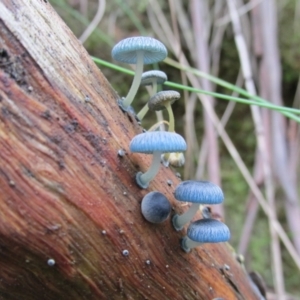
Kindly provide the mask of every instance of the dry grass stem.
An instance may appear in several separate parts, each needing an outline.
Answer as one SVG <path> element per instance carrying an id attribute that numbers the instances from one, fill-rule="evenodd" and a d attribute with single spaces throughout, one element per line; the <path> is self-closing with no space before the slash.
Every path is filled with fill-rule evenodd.
<path id="1" fill-rule="evenodd" d="M 93 32 L 100 22 L 104 14 L 106 5 L 106 0 L 98 0 L 98 8 L 96 14 L 93 19 L 85 30 L 79 38 L 80 42 L 83 44 Z"/>
<path id="2" fill-rule="evenodd" d="M 267 152 L 266 141 L 266 132 L 263 125 L 259 107 L 251 106 L 252 116 L 256 130 L 258 146 L 262 160 L 266 190 L 266 196 L 269 204 L 270 212 L 269 219 L 271 239 L 271 245 L 273 264 L 273 275 L 275 279 L 274 285 L 279 298 L 283 299 L 285 292 L 282 263 L 280 246 L 277 234 L 272 225 L 272 221 L 277 221 L 275 199 L 275 190 L 271 170 L 271 162 Z M 251 94 L 256 95 L 256 91 L 251 69 L 249 53 L 243 36 L 243 32 L 235 4 L 234 0 L 227 0 L 228 8 L 234 32 L 236 44 L 238 51 L 245 81 L 246 88 Z"/>

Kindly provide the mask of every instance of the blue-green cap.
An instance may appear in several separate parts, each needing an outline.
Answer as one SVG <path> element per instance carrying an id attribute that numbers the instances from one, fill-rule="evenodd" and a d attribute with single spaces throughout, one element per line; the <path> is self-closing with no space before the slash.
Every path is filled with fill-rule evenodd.
<path id="1" fill-rule="evenodd" d="M 175 192 L 175 198 L 180 201 L 193 202 L 193 203 L 206 204 L 210 205 L 223 203 L 224 198 L 224 194 L 219 186 L 211 182 L 207 181 L 188 180 L 182 182 L 176 187 Z"/>
<path id="2" fill-rule="evenodd" d="M 136 64 L 137 60 L 137 54 L 136 56 L 137 51 L 143 51 L 144 53 L 143 60 L 144 58 L 144 64 L 150 64 L 155 63 L 161 61 L 165 59 L 167 55 L 167 50 L 165 46 L 159 41 L 153 38 L 149 37 L 137 36 L 139 37 L 133 37 L 127 38 L 122 40 L 113 47 L 112 52 L 112 57 L 117 61 L 130 64 Z"/>
<path id="3" fill-rule="evenodd" d="M 144 86 L 153 84 L 153 82 L 156 82 L 158 84 L 163 84 L 166 80 L 167 82 L 167 76 L 164 72 L 157 70 L 151 70 L 143 73 L 141 79 L 141 85 L 143 85 Z"/>
<path id="4" fill-rule="evenodd" d="M 192 240 L 196 242 L 203 243 L 214 243 L 225 242 L 229 240 L 230 238 L 230 231 L 228 227 L 223 223 L 217 220 L 213 219 L 200 219 L 190 224 L 187 230 L 187 236 Z"/>
<path id="5" fill-rule="evenodd" d="M 170 153 L 171 152 L 181 152 L 186 150 L 187 146 L 185 141 L 183 137 L 178 134 L 174 132 L 162 131 L 147 131 L 149 132 L 142 133 L 135 136 L 130 143 L 130 151 L 133 152 L 151 154 L 154 152 Z"/>

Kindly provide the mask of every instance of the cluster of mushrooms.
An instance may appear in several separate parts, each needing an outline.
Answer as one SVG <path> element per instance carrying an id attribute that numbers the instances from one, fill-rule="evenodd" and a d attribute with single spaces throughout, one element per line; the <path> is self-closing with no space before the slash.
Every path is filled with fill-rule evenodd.
<path id="1" fill-rule="evenodd" d="M 176 167 L 184 165 L 184 157 L 183 152 L 187 147 L 184 138 L 175 132 L 174 116 L 171 106 L 174 102 L 180 98 L 180 94 L 173 90 L 157 92 L 157 84 L 163 84 L 167 79 L 166 73 L 159 71 L 153 71 L 143 72 L 143 65 L 156 63 L 165 59 L 167 55 L 167 49 L 161 42 L 153 38 L 140 36 L 123 39 L 112 48 L 112 58 L 120 62 L 136 65 L 134 79 L 127 96 L 118 100 L 118 104 L 123 111 L 128 112 L 134 111 L 131 106 L 137 92 L 139 86 L 152 85 L 152 93 L 150 99 L 140 112 L 136 114 L 136 118 L 141 122 L 148 110 L 152 111 L 167 110 L 169 118 L 167 131 L 159 130 L 159 126 L 154 126 L 149 130 L 135 136 L 132 140 L 129 147 L 131 152 L 144 153 L 153 155 L 152 163 L 148 171 L 144 173 L 140 172 L 136 173 L 136 182 L 139 187 L 147 189 L 151 181 L 155 177 L 159 170 L 161 162 L 166 166 L 171 165 Z M 173 226 L 178 231 L 184 228 L 182 227 L 190 222 L 198 210 L 200 206 L 218 204 L 223 202 L 224 196 L 220 187 L 208 181 L 187 180 L 182 182 L 176 187 L 174 196 L 178 201 L 191 202 L 192 204 L 188 211 L 181 215 L 175 214 L 172 219 Z M 230 232 L 227 226 L 223 223 L 212 218 L 208 210 L 202 209 L 202 219 L 190 223 L 187 230 L 187 234 L 181 241 L 181 248 L 188 253 L 191 249 L 204 243 L 215 243 L 228 241 L 230 237 Z M 143 199 L 141 205 L 141 210 L 143 215 L 146 220 L 152 223 L 162 223 L 169 217 L 171 210 L 171 205 L 168 199 L 161 193 L 156 190 L 147 194 Z"/>

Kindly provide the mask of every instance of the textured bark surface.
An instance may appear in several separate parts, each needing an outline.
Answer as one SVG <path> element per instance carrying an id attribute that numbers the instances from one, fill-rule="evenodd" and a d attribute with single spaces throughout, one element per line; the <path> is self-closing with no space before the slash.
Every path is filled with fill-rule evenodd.
<path id="1" fill-rule="evenodd" d="M 147 190 L 141 190 L 135 185 L 134 176 L 138 170 L 147 170 L 151 160 L 149 156 L 129 153 L 128 145 L 133 136 L 143 130 L 130 115 L 123 114 L 116 104 L 117 95 L 83 48 L 47 1 L 1 0 L 0 6 L 0 216 L 0 299 L 212 299 L 219 296 L 225 299 L 256 299 L 251 289 L 245 272 L 235 260 L 227 244 L 201 246 L 187 254 L 180 249 L 179 241 L 186 231 L 177 232 L 172 228 L 170 220 L 161 225 L 148 224 L 140 214 L 140 202 L 145 194 L 154 190 L 161 191 L 169 198 L 176 212 L 187 210 L 174 200 L 173 191 L 179 180 L 170 169 L 163 168 Z M 127 154 L 123 157 L 117 156 L 118 149 L 124 149 Z M 47 264 L 50 257 L 57 263 L 52 267 Z M 127 257 L 122 254 L 123 249 L 130 251 Z M 174 183 L 170 186 L 166 183 L 168 179 Z"/>

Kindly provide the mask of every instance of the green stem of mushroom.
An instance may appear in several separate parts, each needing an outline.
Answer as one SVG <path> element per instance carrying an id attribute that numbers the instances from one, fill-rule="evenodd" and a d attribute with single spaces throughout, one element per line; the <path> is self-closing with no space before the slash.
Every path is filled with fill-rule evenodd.
<path id="1" fill-rule="evenodd" d="M 160 161 L 162 152 L 154 152 L 153 155 L 152 163 L 148 171 L 141 175 L 140 178 L 141 182 L 144 184 L 148 183 L 155 177 L 159 170 L 160 165 Z"/>
<path id="2" fill-rule="evenodd" d="M 169 127 L 168 131 L 171 132 L 175 132 L 175 124 L 173 111 L 171 105 L 168 103 L 166 106 L 167 112 L 168 110 L 169 118 Z"/>
<path id="3" fill-rule="evenodd" d="M 186 252 L 190 252 L 191 249 L 201 245 L 203 243 L 196 242 L 192 240 L 186 236 L 186 237 L 183 238 L 181 242 L 182 249 Z"/>
<path id="4" fill-rule="evenodd" d="M 141 122 L 142 120 L 148 111 L 149 110 L 148 103 L 146 103 L 142 109 L 141 109 L 137 115 L 137 117 Z"/>
<path id="5" fill-rule="evenodd" d="M 142 120 L 148 111 L 149 109 L 148 104 L 147 102 L 137 115 L 137 117 L 141 122 Z M 150 95 L 150 97 L 151 97 L 157 93 L 157 83 L 155 80 L 152 84 L 152 91 Z"/>
<path id="6" fill-rule="evenodd" d="M 156 79 L 152 84 L 152 90 L 151 97 L 154 96 L 157 92 L 158 87 Z"/>
<path id="7" fill-rule="evenodd" d="M 131 105 L 132 101 L 133 101 L 139 87 L 140 86 L 141 78 L 143 71 L 144 62 L 143 60 L 144 56 L 144 52 L 142 51 L 138 51 L 137 54 L 137 60 L 135 73 L 134 77 L 133 82 L 130 89 L 128 94 L 122 104 L 125 109 L 129 106 Z"/>
<path id="8" fill-rule="evenodd" d="M 158 129 L 159 129 L 159 128 L 162 124 L 166 124 L 168 127 L 169 129 L 169 122 L 168 122 L 164 120 L 163 120 L 161 121 L 160 121 L 156 123 L 152 126 L 150 127 L 148 131 L 154 131 Z"/>
<path id="9" fill-rule="evenodd" d="M 192 219 L 198 210 L 199 208 L 199 203 L 193 203 L 189 209 L 183 214 L 182 215 L 178 215 L 176 214 L 173 218 L 173 224 L 176 230 L 181 230 L 185 224 L 192 220 Z"/>

